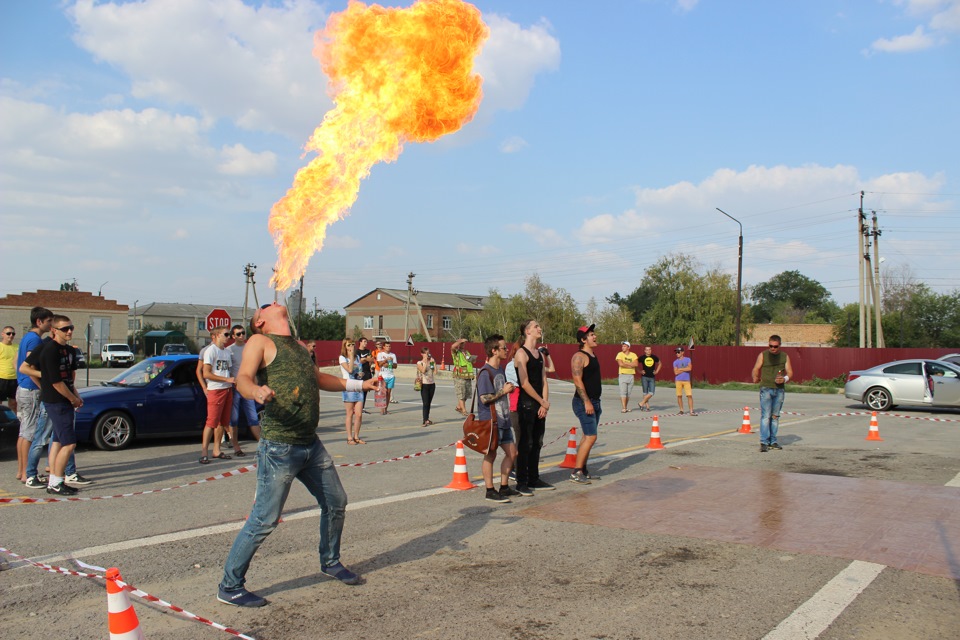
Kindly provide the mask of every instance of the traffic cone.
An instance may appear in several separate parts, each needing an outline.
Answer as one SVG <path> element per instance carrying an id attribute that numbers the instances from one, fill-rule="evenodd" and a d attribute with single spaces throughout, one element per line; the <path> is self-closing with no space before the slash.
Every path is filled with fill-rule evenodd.
<path id="1" fill-rule="evenodd" d="M 662 449 L 665 447 L 661 444 L 658 416 L 654 415 L 653 418 L 651 435 L 650 440 L 646 448 L 651 449 Z"/>
<path id="2" fill-rule="evenodd" d="M 752 432 L 752 428 L 750 420 L 749 409 L 747 405 L 744 409 L 743 421 L 738 433 L 743 433 L 748 434 Z"/>
<path id="3" fill-rule="evenodd" d="M 454 470 L 451 483 L 444 487 L 457 490 L 468 490 L 474 488 L 473 484 L 469 479 L 467 470 L 465 454 L 462 441 L 458 441 L 456 451 Z"/>
<path id="4" fill-rule="evenodd" d="M 872 441 L 884 441 L 880 436 L 879 431 L 878 421 L 876 412 L 872 412 L 872 415 L 869 427 L 868 435 L 865 440 Z"/>
<path id="5" fill-rule="evenodd" d="M 117 568 L 111 568 L 105 573 L 108 605 L 108 623 L 110 640 L 144 640 L 144 636 L 140 626 L 138 618 L 126 592 L 115 582 L 123 579 Z"/>
<path id="6" fill-rule="evenodd" d="M 569 468 L 571 469 L 576 468 L 577 442 L 576 441 L 576 428 L 571 428 L 565 457 L 563 461 L 559 464 L 559 468 Z"/>

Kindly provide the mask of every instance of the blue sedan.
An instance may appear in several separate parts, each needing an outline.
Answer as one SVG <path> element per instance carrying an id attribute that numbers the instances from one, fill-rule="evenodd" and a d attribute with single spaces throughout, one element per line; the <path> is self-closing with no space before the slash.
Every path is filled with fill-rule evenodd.
<path id="1" fill-rule="evenodd" d="M 84 403 L 77 412 L 75 424 L 78 441 L 91 441 L 99 448 L 105 450 L 119 450 L 128 446 L 136 439 L 200 435 L 206 417 L 206 399 L 195 374 L 198 359 L 197 355 L 168 355 L 149 358 L 133 366 L 99 387 L 84 388 L 79 391 Z"/>

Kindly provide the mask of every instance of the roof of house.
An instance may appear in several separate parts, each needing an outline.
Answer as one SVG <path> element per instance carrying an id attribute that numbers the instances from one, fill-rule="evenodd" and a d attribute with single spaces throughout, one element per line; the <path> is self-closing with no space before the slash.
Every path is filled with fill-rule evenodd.
<path id="1" fill-rule="evenodd" d="M 243 306 L 205 305 L 200 305 L 185 303 L 165 303 L 151 302 L 130 309 L 129 315 L 133 315 L 135 310 L 138 317 L 146 316 L 192 318 L 205 318 L 214 308 L 223 309 L 234 319 L 239 319 L 243 314 Z M 252 305 L 247 307 L 247 318 L 251 317 L 256 308 Z"/>
<path id="2" fill-rule="evenodd" d="M 431 307 L 481 311 L 488 297 L 475 295 L 463 294 L 417 291 L 417 299 L 421 307 Z M 407 289 L 399 289 L 377 288 L 346 305 L 344 309 L 348 309 L 364 298 L 376 292 L 380 292 L 390 296 L 401 302 L 406 302 L 408 293 Z"/>
<path id="3" fill-rule="evenodd" d="M 120 304 L 114 300 L 109 300 L 86 291 L 71 291 L 40 290 L 30 293 L 10 294 L 0 298 L 0 306 L 20 307 L 29 309 L 38 306 L 46 307 L 55 313 L 68 310 L 123 312 L 128 311 L 128 306 Z"/>

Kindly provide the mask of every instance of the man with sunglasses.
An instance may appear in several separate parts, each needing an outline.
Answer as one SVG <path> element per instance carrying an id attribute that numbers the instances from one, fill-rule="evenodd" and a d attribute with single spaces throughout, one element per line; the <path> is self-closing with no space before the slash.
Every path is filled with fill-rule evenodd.
<path id="1" fill-rule="evenodd" d="M 340 545 L 347 503 L 347 498 L 332 458 L 316 434 L 319 421 L 319 391 L 338 392 L 358 392 L 375 388 L 376 382 L 341 378 L 320 371 L 312 362 L 307 351 L 291 334 L 286 308 L 274 302 L 255 311 L 251 324 L 258 331 L 246 343 L 237 380 L 238 389 L 244 398 L 266 404 L 257 454 L 257 490 L 252 510 L 243 527 L 236 537 L 225 563 L 223 576 L 218 588 L 217 601 L 235 606 L 258 607 L 268 604 L 265 599 L 245 589 L 245 576 L 253 557 L 264 540 L 276 528 L 293 480 L 298 479 L 316 499 L 320 507 L 319 524 L 319 549 L 321 573 L 347 585 L 361 584 L 361 578 L 340 562 Z"/>
<path id="2" fill-rule="evenodd" d="M 41 406 L 39 380 L 34 379 L 21 369 L 30 354 L 42 346 L 42 336 L 50 330 L 54 314 L 46 307 L 36 306 L 30 312 L 30 330 L 26 332 L 18 347 L 17 364 L 17 375 L 18 387 L 16 392 L 17 414 L 21 424 L 17 445 L 18 469 L 18 479 L 22 481 L 31 480 L 26 474 L 27 459 L 34 438 Z"/>
<path id="3" fill-rule="evenodd" d="M 784 385 L 793 375 L 789 356 L 781 351 L 781 339 L 779 335 L 771 335 L 768 341 L 768 349 L 759 354 L 752 372 L 753 381 L 760 384 L 761 425 L 760 434 L 760 452 L 783 449 L 777 440 L 778 423 L 785 397 Z"/>
<path id="4" fill-rule="evenodd" d="M 238 437 L 239 419 L 242 411 L 254 440 L 259 440 L 260 432 L 259 419 L 254 401 L 243 398 L 234 385 L 233 392 L 233 401 L 229 427 L 230 439 L 233 444 L 235 457 L 243 457 L 247 454 L 241 450 Z M 238 375 L 244 347 L 246 343 L 246 332 L 242 325 L 236 324 L 231 329 L 231 336 L 233 343 L 226 349 L 231 353 L 232 363 L 230 367 L 230 377 L 234 378 Z"/>
<path id="5" fill-rule="evenodd" d="M 3 327 L 0 338 L 0 403 L 7 402 L 11 410 L 15 413 L 17 409 L 16 400 L 17 378 L 17 347 L 12 343 L 17 331 L 10 325 Z"/>
<path id="6" fill-rule="evenodd" d="M 51 469 L 46 493 L 63 496 L 74 496 L 79 490 L 65 484 L 66 468 L 77 442 L 74 428 L 75 410 L 83 406 L 83 401 L 74 387 L 75 350 L 69 343 L 73 336 L 74 326 L 68 317 L 61 315 L 53 315 L 52 341 L 43 347 L 36 359 L 28 359 L 29 364 L 36 362 L 36 368 L 40 373 L 40 398 L 52 428 L 53 436 L 50 446 Z"/>

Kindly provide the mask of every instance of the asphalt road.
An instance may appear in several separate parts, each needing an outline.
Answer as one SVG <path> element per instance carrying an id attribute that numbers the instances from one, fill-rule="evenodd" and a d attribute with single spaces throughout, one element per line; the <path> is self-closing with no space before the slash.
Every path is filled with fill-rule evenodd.
<path id="1" fill-rule="evenodd" d="M 569 406 L 570 384 L 555 383 L 541 469 L 558 490 L 500 505 L 485 502 L 482 490 L 448 491 L 460 422 L 449 383 L 440 384 L 432 411 L 435 427 L 421 428 L 420 398 L 401 380 L 390 416 L 368 415 L 361 434 L 370 444 L 348 447 L 344 438 L 342 405 L 337 395 L 323 395 L 319 434 L 339 463 L 369 463 L 435 450 L 413 458 L 339 470 L 351 500 L 343 544 L 343 561 L 366 577 L 365 585 L 351 587 L 335 584 L 318 573 L 316 511 L 307 491 L 295 483 L 281 524 L 254 559 L 246 585 L 271 601 L 263 610 L 243 610 L 216 603 L 215 596 L 224 558 L 253 500 L 254 472 L 191 484 L 254 463 L 254 456 L 198 466 L 199 439 L 152 442 L 113 454 L 82 446 L 78 454 L 79 471 L 97 481 L 79 494 L 86 498 L 177 488 L 121 498 L 50 504 L 0 505 L 0 546 L 30 559 L 78 571 L 74 559 L 102 567 L 118 567 L 128 582 L 161 599 L 256 638 L 719 638 L 956 638 L 960 623 L 960 581 L 880 565 L 868 579 L 857 573 L 866 566 L 850 557 L 790 552 L 759 545 L 616 526 L 568 522 L 535 515 L 532 505 L 547 513 L 613 487 L 692 465 L 731 472 L 730 495 L 739 490 L 737 476 L 760 470 L 834 478 L 887 480 L 922 491 L 941 491 L 960 474 L 960 412 L 896 411 L 919 419 L 880 417 L 881 442 L 866 441 L 869 416 L 826 414 L 864 412 L 864 408 L 835 395 L 788 395 L 782 422 L 779 435 L 784 451 L 759 454 L 756 435 L 737 434 L 744 405 L 758 406 L 755 392 L 694 391 L 699 417 L 677 416 L 672 390 L 662 384 L 653 402 L 666 450 L 647 451 L 652 413 L 620 413 L 615 388 L 606 386 L 601 432 L 590 469 L 603 478 L 586 487 L 566 482 L 567 472 L 556 467 L 564 459 L 568 429 L 576 423 Z M 45 571 L 7 556 L 10 563 L 0 574 L 0 627 L 3 637 L 105 638 L 106 600 L 102 582 Z M 142 628 L 150 640 L 227 637 L 226 633 L 133 598 Z M 812 601 L 816 613 L 820 599 L 841 601 L 822 631 L 791 631 L 803 604 Z M 16 483 L 13 452 L 0 452 L 0 498 L 47 497 Z M 834 585 L 861 581 L 862 591 L 844 600 L 832 597 Z M 470 477 L 479 481 L 479 455 L 466 452 Z M 92 370 L 93 383 L 110 372 Z M 752 423 L 757 430 L 760 410 L 752 410 Z"/>

